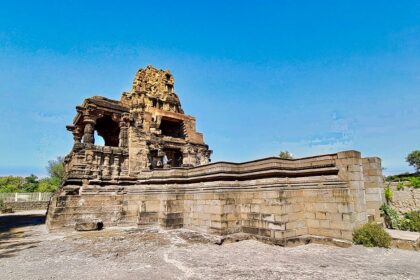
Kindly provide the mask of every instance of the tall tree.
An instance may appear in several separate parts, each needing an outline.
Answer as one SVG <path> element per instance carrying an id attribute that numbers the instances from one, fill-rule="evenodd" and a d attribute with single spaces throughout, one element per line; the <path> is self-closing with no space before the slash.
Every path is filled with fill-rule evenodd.
<path id="1" fill-rule="evenodd" d="M 414 150 L 416 151 L 412 151 L 406 158 L 406 161 L 410 164 L 408 165 L 414 166 L 417 172 L 420 172 L 420 150 Z"/>

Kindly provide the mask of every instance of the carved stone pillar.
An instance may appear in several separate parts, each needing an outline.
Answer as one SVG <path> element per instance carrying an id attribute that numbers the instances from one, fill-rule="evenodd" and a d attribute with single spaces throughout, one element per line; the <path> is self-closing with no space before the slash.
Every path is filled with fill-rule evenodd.
<path id="1" fill-rule="evenodd" d="M 83 138 L 83 143 L 89 144 L 93 144 L 95 143 L 94 134 L 94 130 L 95 120 L 90 118 L 85 118 L 83 122 L 85 123 Z"/>
<path id="2" fill-rule="evenodd" d="M 120 128 L 119 139 L 119 147 L 123 147 L 124 148 L 128 147 L 128 134 L 129 120 L 129 116 L 128 114 L 124 114 L 121 118 L 121 119 L 119 123 Z"/>
<path id="3" fill-rule="evenodd" d="M 119 176 L 120 174 L 120 160 L 119 155 L 115 155 L 113 162 L 112 169 L 112 177 L 114 178 Z"/>
<path id="4" fill-rule="evenodd" d="M 128 176 L 129 170 L 129 168 L 128 164 L 129 164 L 128 154 L 123 153 L 121 164 L 121 169 L 120 176 Z"/>
<path id="5" fill-rule="evenodd" d="M 110 163 L 111 154 L 112 154 L 111 150 L 108 149 L 106 149 L 110 147 L 104 147 L 104 159 L 102 169 L 102 176 L 109 176 L 111 175 L 110 168 L 111 168 Z"/>

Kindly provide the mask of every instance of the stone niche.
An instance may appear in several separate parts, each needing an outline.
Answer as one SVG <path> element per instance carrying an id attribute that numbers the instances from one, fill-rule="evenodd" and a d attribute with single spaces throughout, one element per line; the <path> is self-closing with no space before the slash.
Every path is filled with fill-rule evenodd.
<path id="1" fill-rule="evenodd" d="M 77 109 L 77 115 L 67 129 L 73 133 L 74 144 L 70 153 L 65 159 L 66 175 L 62 186 L 51 200 L 47 218 L 47 225 L 50 230 L 74 229 L 78 222 L 101 221 L 104 227 L 113 226 L 140 226 L 154 224 L 167 228 L 186 228 L 221 235 L 243 233 L 271 240 L 279 245 L 286 240 L 306 236 L 317 236 L 350 240 L 353 228 L 370 220 L 381 222 L 379 207 L 383 201 L 381 163 L 379 158 L 362 158 L 358 151 L 349 151 L 298 159 L 282 159 L 274 157 L 241 163 L 220 162 L 210 163 L 211 151 L 204 142 L 202 134 L 197 132 L 195 118 L 185 115 L 174 87 L 174 79 L 170 72 L 148 66 L 136 73 L 131 92 L 123 92 L 120 102 L 97 96 L 86 99 Z M 95 134 L 103 137 L 105 146 L 95 145 Z"/>

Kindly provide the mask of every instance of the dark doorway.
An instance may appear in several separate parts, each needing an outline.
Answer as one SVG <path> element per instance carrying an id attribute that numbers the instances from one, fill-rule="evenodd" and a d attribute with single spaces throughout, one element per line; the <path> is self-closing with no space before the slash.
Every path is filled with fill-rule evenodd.
<path id="1" fill-rule="evenodd" d="M 170 119 L 166 119 L 162 118 L 160 126 L 161 131 L 162 135 L 177 138 L 185 138 L 185 136 L 183 130 L 183 122 L 178 120 Z"/>

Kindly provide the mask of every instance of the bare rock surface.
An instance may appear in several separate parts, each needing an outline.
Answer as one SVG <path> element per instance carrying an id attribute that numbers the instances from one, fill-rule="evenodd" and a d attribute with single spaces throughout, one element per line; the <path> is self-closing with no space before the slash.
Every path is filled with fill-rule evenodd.
<path id="1" fill-rule="evenodd" d="M 282 247 L 265 244 L 254 240 L 248 240 L 216 246 L 217 238 L 183 229 L 173 230 L 163 230 L 155 227 L 139 228 L 108 228 L 101 231 L 84 232 L 48 233 L 44 223 L 44 213 L 38 211 L 0 215 L 0 279 L 180 279 L 420 279 L 420 252 L 395 249 L 367 248 L 356 246 L 345 248 L 323 245 L 312 244 L 294 247 Z"/>

